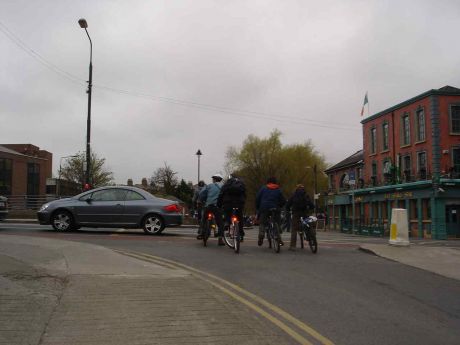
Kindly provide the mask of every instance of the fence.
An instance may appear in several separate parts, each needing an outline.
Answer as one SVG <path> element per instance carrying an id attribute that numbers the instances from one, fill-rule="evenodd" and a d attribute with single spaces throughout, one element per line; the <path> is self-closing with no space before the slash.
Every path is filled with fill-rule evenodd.
<path id="1" fill-rule="evenodd" d="M 50 201 L 60 199 L 54 195 L 16 195 L 14 196 L 8 196 L 8 208 L 11 210 L 37 210 L 44 204 Z M 60 198 L 65 198 L 62 195 Z"/>
<path id="2" fill-rule="evenodd" d="M 382 219 L 375 218 L 371 219 L 355 219 L 353 228 L 353 222 L 352 218 L 346 218 L 341 220 L 341 232 L 348 233 L 352 233 L 361 235 L 372 236 L 376 236 L 383 237 L 385 234 L 388 226 L 386 222 L 385 224 Z"/>

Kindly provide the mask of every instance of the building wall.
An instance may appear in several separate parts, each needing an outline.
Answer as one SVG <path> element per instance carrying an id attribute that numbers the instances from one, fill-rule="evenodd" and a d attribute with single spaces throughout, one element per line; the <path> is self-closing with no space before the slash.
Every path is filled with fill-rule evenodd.
<path id="1" fill-rule="evenodd" d="M 26 144 L 3 144 L 1 145 L 15 151 L 21 154 L 14 154 L 0 151 L 0 158 L 10 159 L 12 162 L 12 170 L 11 195 L 26 195 L 27 193 L 28 163 L 33 163 L 38 164 L 40 172 L 39 175 L 38 195 L 46 195 L 46 179 L 52 177 L 52 153 L 40 149 L 34 145 Z"/>
<path id="2" fill-rule="evenodd" d="M 433 130 L 431 122 L 430 96 L 422 99 L 400 108 L 396 110 L 382 115 L 374 119 L 363 124 L 363 141 L 364 145 L 363 149 L 364 159 L 364 177 L 366 185 L 371 185 L 372 167 L 373 162 L 377 163 L 377 185 L 381 185 L 384 181 L 383 170 L 383 164 L 386 159 L 390 159 L 393 165 L 397 165 L 398 154 L 402 157 L 406 155 L 411 155 L 411 175 L 416 178 L 417 176 L 417 152 L 426 151 L 427 169 L 428 176 L 433 172 L 432 161 Z M 441 155 L 441 174 L 447 174 L 452 164 L 451 150 L 453 146 L 460 146 L 460 135 L 450 135 L 450 119 L 449 114 L 450 104 L 460 104 L 460 96 L 438 96 L 439 102 L 440 120 L 440 136 L 441 152 L 446 152 Z M 423 108 L 425 115 L 425 140 L 420 142 L 416 142 L 416 111 Z M 402 117 L 407 113 L 410 120 L 410 144 L 405 147 L 402 143 Z M 386 121 L 389 126 L 389 150 L 383 151 L 383 133 L 382 126 Z M 374 126 L 377 130 L 377 145 L 375 154 L 371 154 L 371 130 Z M 402 165 L 400 168 L 402 174 Z"/>

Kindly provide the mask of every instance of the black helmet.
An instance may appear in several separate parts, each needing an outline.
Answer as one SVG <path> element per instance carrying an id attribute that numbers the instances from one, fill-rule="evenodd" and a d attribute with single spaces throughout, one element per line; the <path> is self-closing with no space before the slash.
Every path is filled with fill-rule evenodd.
<path id="1" fill-rule="evenodd" d="M 202 180 L 200 181 L 199 181 L 198 185 L 199 187 L 203 187 L 205 184 L 203 180 Z"/>

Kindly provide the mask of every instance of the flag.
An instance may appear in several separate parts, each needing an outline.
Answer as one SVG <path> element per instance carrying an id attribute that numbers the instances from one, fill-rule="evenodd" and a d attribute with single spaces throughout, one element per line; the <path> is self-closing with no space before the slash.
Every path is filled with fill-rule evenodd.
<path id="1" fill-rule="evenodd" d="M 364 108 L 367 103 L 368 105 L 368 92 L 366 92 L 364 99 L 364 100 L 361 112 L 361 116 L 363 116 L 364 112 Z"/>

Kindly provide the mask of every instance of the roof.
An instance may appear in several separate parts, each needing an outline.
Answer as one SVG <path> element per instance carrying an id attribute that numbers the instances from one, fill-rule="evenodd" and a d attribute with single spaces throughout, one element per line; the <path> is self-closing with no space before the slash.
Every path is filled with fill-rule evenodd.
<path id="1" fill-rule="evenodd" d="M 363 150 L 360 150 L 355 153 L 340 162 L 325 170 L 325 172 L 331 172 L 329 171 L 337 170 L 356 165 L 363 162 Z"/>
<path id="2" fill-rule="evenodd" d="M 0 145 L 0 152 L 1 152 L 17 155 L 21 156 L 25 156 L 25 155 L 18 152 L 10 149 L 6 147 Z"/>
<path id="3" fill-rule="evenodd" d="M 443 87 L 438 89 L 432 89 L 425 92 L 419 95 L 409 99 L 403 102 L 389 108 L 364 119 L 360 122 L 363 124 L 381 116 L 390 112 L 394 111 L 398 109 L 406 106 L 417 101 L 432 95 L 447 95 L 460 96 L 460 89 L 452 86 L 447 85 Z"/>

